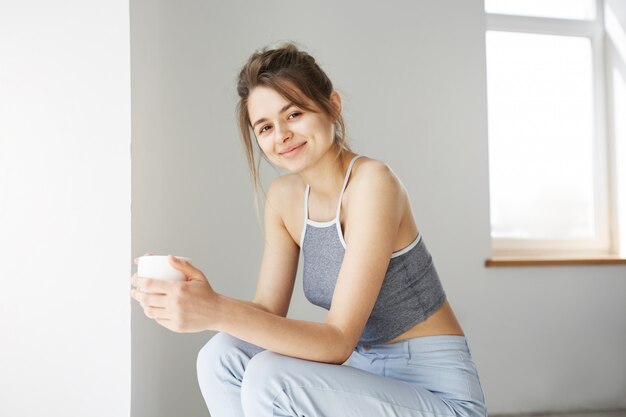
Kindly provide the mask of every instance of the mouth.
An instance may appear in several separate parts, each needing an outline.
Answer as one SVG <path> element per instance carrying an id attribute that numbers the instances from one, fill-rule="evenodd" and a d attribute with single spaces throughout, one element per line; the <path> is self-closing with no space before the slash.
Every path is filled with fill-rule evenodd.
<path id="1" fill-rule="evenodd" d="M 300 148 L 306 144 L 306 142 L 303 142 L 303 143 L 296 145 L 285 150 L 279 153 L 282 155 L 285 155 L 291 153 L 296 150 Z"/>

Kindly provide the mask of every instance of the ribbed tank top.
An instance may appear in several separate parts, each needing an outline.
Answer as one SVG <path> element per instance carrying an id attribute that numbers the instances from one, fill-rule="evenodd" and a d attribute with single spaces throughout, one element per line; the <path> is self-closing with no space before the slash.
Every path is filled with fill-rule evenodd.
<path id="1" fill-rule="evenodd" d="M 358 343 L 381 344 L 393 339 L 426 319 L 441 307 L 446 297 L 437 272 L 421 235 L 419 233 L 415 240 L 405 248 L 393 253 L 380 291 L 374 307 Z M 340 195 L 335 218 L 327 222 L 316 222 L 308 218 L 308 198 L 311 187 L 307 184 L 304 196 L 304 226 L 300 241 L 300 246 L 303 253 L 303 283 L 305 296 L 312 303 L 329 311 L 339 272 L 345 252 L 346 244 L 344 240 L 339 219 L 342 198 L 354 163 L 361 155 L 357 155 L 351 161 L 346 174 Z"/>

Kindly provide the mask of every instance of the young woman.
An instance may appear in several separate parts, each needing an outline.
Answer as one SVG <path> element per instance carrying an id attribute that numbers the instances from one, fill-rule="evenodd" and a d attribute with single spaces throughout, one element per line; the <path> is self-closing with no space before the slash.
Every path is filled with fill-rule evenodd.
<path id="1" fill-rule="evenodd" d="M 265 210 L 265 246 L 255 298 L 250 302 L 237 300 L 215 293 L 202 272 L 187 262 L 170 257 L 171 264 L 187 276 L 188 282 L 164 282 L 132 275 L 132 285 L 155 294 L 134 290 L 131 295 L 141 303 L 146 315 L 165 327 L 177 332 L 219 331 L 198 353 L 197 370 L 201 391 L 212 417 L 293 416 L 321 417 L 452 416 L 482 417 L 487 415 L 483 393 L 464 333 L 446 297 L 433 262 L 414 220 L 406 190 L 391 169 L 381 161 L 355 154 L 347 143 L 341 111 L 341 99 L 328 78 L 310 55 L 290 43 L 253 53 L 241 71 L 238 82 L 240 127 L 256 192 L 258 172 L 254 154 L 255 142 L 268 162 L 291 173 L 277 178 L 267 192 Z M 329 310 L 325 322 L 317 323 L 286 318 L 292 294 L 300 250 L 303 254 L 304 291 L 308 300 Z"/>

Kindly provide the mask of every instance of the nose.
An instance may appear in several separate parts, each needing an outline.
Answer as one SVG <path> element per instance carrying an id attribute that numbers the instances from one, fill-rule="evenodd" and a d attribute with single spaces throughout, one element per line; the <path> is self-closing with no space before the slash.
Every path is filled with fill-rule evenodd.
<path id="1" fill-rule="evenodd" d="M 276 140 L 281 143 L 283 143 L 293 136 L 291 131 L 288 127 L 286 123 L 282 122 L 277 122 L 275 128 Z"/>

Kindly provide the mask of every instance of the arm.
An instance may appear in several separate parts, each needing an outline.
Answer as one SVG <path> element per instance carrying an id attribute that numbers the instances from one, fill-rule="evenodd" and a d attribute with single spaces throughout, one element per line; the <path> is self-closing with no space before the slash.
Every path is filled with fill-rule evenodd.
<path id="1" fill-rule="evenodd" d="M 402 187 L 386 165 L 374 161 L 365 169 L 366 163 L 361 164 L 362 175 L 358 181 L 353 178 L 350 207 L 348 211 L 346 229 L 351 231 L 346 238 L 347 247 L 339 274 L 330 310 L 324 323 L 318 323 L 284 318 L 287 313 L 295 279 L 299 248 L 287 231 L 279 214 L 270 207 L 266 212 L 266 245 L 256 294 L 253 302 L 240 301 L 215 293 L 202 273 L 186 261 L 171 262 L 174 267 L 184 272 L 188 282 L 166 282 L 133 276 L 133 285 L 159 294 L 133 293 L 133 297 L 140 301 L 147 316 L 153 318 L 160 324 L 174 331 L 219 330 L 271 351 L 298 358 L 330 363 L 343 363 L 349 357 L 358 341 L 375 303 L 390 260 L 394 240 L 400 224 Z"/>
<path id="2" fill-rule="evenodd" d="M 286 355 L 322 362 L 342 362 L 343 350 L 337 348 L 337 341 L 340 336 L 337 329 L 324 323 L 286 319 L 294 286 L 300 249 L 287 230 L 280 210 L 289 205 L 289 199 L 293 199 L 293 187 L 287 178 L 279 178 L 269 186 L 265 207 L 265 246 L 254 301 L 243 301 L 223 296 L 219 297 L 219 310 L 225 314 L 220 321 L 220 330 L 269 350 Z M 263 313 L 253 307 L 261 305 Z"/>
<path id="3" fill-rule="evenodd" d="M 271 183 L 267 193 L 264 212 L 264 235 L 265 245 L 257 282 L 256 292 L 254 298 L 250 303 L 263 306 L 265 310 L 278 316 L 286 317 L 288 312 L 295 282 L 300 251 L 298 246 L 287 230 L 280 210 L 288 206 L 293 197 L 294 188 L 289 178 L 279 177 Z"/>
<path id="4" fill-rule="evenodd" d="M 218 309 L 226 313 L 218 326 L 219 330 L 273 352 L 304 359 L 321 362 L 342 364 L 347 359 L 346 348 L 338 344 L 344 339 L 340 330 L 331 324 L 290 319 L 257 309 L 244 302 L 220 295 Z M 348 350 L 352 352 L 354 345 Z"/>
<path id="5" fill-rule="evenodd" d="M 402 214 L 401 204 L 402 188 L 398 181 L 385 165 L 375 161 L 352 186 L 352 200 L 346 227 L 350 232 L 347 248 L 337 282 L 330 310 L 324 323 L 318 323 L 289 319 L 267 313 L 260 313 L 244 303 L 225 297 L 220 297 L 220 310 L 227 314 L 220 321 L 220 330 L 274 352 L 305 359 L 331 363 L 343 363 L 351 354 L 371 313 L 381 287 L 393 249 L 393 243 L 398 230 Z M 266 229 L 268 238 L 267 245 L 279 245 L 281 240 L 293 242 L 279 218 L 272 220 L 271 215 Z M 261 280 L 257 294 L 264 292 Z"/>
<path id="6" fill-rule="evenodd" d="M 266 307 L 258 303 L 253 301 L 243 300 L 238 300 L 241 302 L 258 310 L 262 310 L 260 311 L 271 313 L 271 311 Z"/>

